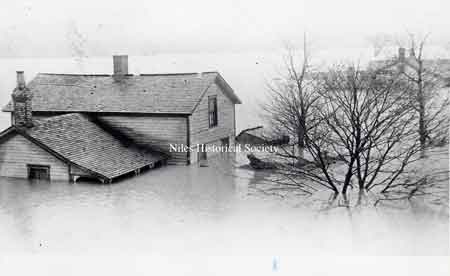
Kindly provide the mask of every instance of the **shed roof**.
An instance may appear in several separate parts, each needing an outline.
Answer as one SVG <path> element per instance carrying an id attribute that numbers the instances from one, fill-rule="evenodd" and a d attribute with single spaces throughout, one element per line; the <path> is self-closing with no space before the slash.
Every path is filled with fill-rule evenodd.
<path id="1" fill-rule="evenodd" d="M 91 112 L 150 113 L 191 114 L 209 86 L 214 82 L 218 84 L 231 101 L 237 104 L 242 103 L 232 89 L 225 81 L 218 72 L 206 72 L 202 73 L 158 74 L 125 75 L 120 81 L 115 80 L 114 75 L 83 75 L 39 73 L 27 86 L 33 92 L 33 101 L 32 105 L 33 111 L 56 112 Z M 11 102 L 2 109 L 8 112 L 14 111 Z"/>
<path id="2" fill-rule="evenodd" d="M 144 151 L 134 147 L 125 145 L 111 134 L 104 130 L 87 116 L 82 114 L 72 113 L 34 121 L 34 126 L 30 128 L 20 128 L 12 127 L 12 129 L 20 133 L 48 151 L 64 161 L 74 164 L 102 178 L 111 179 L 144 167 L 166 158 L 163 154 L 154 152 Z"/>
<path id="3" fill-rule="evenodd" d="M 256 127 L 248 128 L 241 131 L 237 136 L 238 137 L 244 134 L 248 134 L 262 139 L 265 140 L 267 139 L 267 136 L 265 135 L 263 126 L 258 126 Z"/>

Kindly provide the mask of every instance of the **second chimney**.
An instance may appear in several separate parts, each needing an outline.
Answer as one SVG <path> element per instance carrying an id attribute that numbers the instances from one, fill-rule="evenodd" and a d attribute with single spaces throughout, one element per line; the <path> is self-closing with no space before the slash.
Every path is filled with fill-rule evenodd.
<path id="1" fill-rule="evenodd" d="M 22 71 L 18 71 L 16 72 L 17 80 L 17 85 L 16 87 L 21 90 L 25 88 L 26 85 L 25 80 L 24 72 Z"/>
<path id="2" fill-rule="evenodd" d="M 128 74 L 128 56 L 126 55 L 114 55 L 113 58 L 114 75 L 113 75 L 116 80 L 120 80 L 125 76 Z"/>

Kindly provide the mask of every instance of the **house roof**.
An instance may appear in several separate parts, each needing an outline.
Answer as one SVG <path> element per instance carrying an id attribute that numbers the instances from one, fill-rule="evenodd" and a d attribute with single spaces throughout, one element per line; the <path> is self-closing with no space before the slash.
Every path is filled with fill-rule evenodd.
<path id="1" fill-rule="evenodd" d="M 219 85 L 227 96 L 236 104 L 242 103 L 232 89 L 225 81 L 218 72 L 206 72 L 202 73 L 164 74 L 155 74 L 127 75 L 117 82 L 112 75 L 80 75 L 39 73 L 27 86 L 33 93 L 32 111 L 57 112 L 91 112 L 150 113 L 191 114 L 205 93 L 208 87 L 215 82 Z M 8 112 L 14 111 L 11 102 L 2 109 Z"/>
<path id="2" fill-rule="evenodd" d="M 450 80 L 450 59 L 425 59 L 423 62 L 423 66 L 431 73 L 440 78 L 444 80 Z M 369 67 L 378 70 L 389 70 L 393 69 L 397 66 L 402 64 L 413 69 L 417 70 L 418 66 L 417 62 L 413 57 L 408 57 L 403 61 L 397 58 L 381 60 L 377 60 L 370 62 Z"/>
<path id="3" fill-rule="evenodd" d="M 76 113 L 72 113 L 34 121 L 34 126 L 30 128 L 23 128 L 11 127 L 10 130 L 15 130 L 64 161 L 74 164 L 102 178 L 112 179 L 167 158 L 164 155 L 159 153 L 140 150 L 134 147 L 126 146 L 119 140 L 92 121 L 88 116 Z"/>

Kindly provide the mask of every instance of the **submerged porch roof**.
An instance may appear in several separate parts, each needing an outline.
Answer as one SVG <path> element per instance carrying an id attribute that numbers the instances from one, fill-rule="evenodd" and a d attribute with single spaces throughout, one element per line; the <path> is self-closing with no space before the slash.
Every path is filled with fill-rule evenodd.
<path id="1" fill-rule="evenodd" d="M 39 146 L 63 161 L 76 166 L 85 171 L 103 180 L 110 181 L 115 178 L 167 159 L 164 154 L 140 149 L 132 145 L 126 145 L 89 118 L 88 116 L 76 113 L 72 113 L 34 121 L 34 126 L 30 128 L 18 128 L 13 126 L 0 135 L 0 137 L 9 132 L 15 131 L 21 134 Z"/>

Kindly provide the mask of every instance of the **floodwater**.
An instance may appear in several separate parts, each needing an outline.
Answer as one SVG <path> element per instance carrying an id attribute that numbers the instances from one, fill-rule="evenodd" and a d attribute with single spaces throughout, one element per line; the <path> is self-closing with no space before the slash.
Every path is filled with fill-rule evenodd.
<path id="1" fill-rule="evenodd" d="M 449 251 L 448 233 L 448 207 L 430 208 L 421 204 L 421 200 L 410 202 L 409 208 L 370 207 L 351 210 L 340 207 L 326 209 L 316 208 L 313 200 L 300 197 L 280 198 L 255 192 L 252 187 L 261 180 L 259 174 L 236 166 L 242 159 L 231 156 L 219 156 L 210 160 L 209 167 L 185 166 L 167 166 L 109 185 L 100 185 L 95 183 L 37 182 L 2 178 L 0 184 L 0 255 L 31 254 L 83 255 L 90 254 L 137 254 L 189 256 L 193 254 L 202 256 L 227 255 L 273 256 L 282 255 L 447 255 Z"/>

